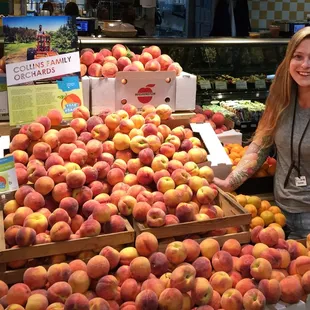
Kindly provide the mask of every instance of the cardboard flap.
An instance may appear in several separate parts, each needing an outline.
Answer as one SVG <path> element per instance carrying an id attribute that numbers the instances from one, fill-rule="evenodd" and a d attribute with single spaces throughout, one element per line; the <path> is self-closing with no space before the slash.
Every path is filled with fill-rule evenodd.
<path id="1" fill-rule="evenodd" d="M 173 111 L 175 111 L 176 105 L 176 76 L 175 72 L 123 72 L 125 71 L 116 73 L 115 84 L 115 106 L 116 110 L 121 109 L 123 104 L 128 103 L 132 104 L 138 107 L 144 104 L 151 104 L 155 106 L 165 103 L 169 104 Z"/>
<path id="2" fill-rule="evenodd" d="M 9 149 L 10 143 L 10 136 L 0 136 L 0 158 L 3 158 L 4 156 L 4 151 Z"/>
<path id="3" fill-rule="evenodd" d="M 198 132 L 200 135 L 205 145 L 208 150 L 209 154 L 207 157 L 209 161 L 211 161 L 212 165 L 217 165 L 221 164 L 230 165 L 231 167 L 231 162 L 223 147 L 221 143 L 210 124 L 208 123 L 203 123 L 199 124 L 191 123 L 191 127 L 194 132 Z"/>

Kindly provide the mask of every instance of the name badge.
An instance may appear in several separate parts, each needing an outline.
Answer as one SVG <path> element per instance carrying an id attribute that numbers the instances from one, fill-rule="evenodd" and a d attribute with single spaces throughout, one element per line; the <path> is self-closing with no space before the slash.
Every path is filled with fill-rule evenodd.
<path id="1" fill-rule="evenodd" d="M 298 188 L 299 187 L 307 186 L 307 181 L 305 176 L 300 176 L 302 177 L 295 177 L 295 184 Z"/>

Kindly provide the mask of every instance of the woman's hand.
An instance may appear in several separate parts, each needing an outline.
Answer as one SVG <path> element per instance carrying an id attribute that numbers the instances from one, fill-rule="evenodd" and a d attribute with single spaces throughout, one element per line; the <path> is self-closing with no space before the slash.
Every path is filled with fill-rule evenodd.
<path id="1" fill-rule="evenodd" d="M 230 192 L 234 189 L 232 189 L 230 184 L 228 180 L 228 179 L 223 180 L 216 177 L 213 179 L 213 183 L 226 192 Z"/>

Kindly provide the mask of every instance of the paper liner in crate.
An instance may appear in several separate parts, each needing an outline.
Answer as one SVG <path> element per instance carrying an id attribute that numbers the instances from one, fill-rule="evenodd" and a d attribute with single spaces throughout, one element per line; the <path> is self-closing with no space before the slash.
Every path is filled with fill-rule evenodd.
<path id="1" fill-rule="evenodd" d="M 213 170 L 215 176 L 219 178 L 224 179 L 228 176 L 232 168 L 232 164 L 230 159 L 224 149 L 219 139 L 215 133 L 213 129 L 209 123 L 203 123 L 199 124 L 191 123 L 190 125 L 193 131 L 199 134 L 208 152 L 207 159 L 209 161 L 201 164 L 199 166 L 206 165 L 210 166 Z"/>

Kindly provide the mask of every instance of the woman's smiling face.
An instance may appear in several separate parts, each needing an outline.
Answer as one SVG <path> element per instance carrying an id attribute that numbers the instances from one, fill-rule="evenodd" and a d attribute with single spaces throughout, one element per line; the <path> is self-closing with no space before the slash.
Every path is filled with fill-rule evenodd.
<path id="1" fill-rule="evenodd" d="M 302 41 L 296 49 L 290 62 L 290 65 L 289 69 L 291 76 L 298 85 L 300 87 L 310 87 L 310 38 Z"/>

